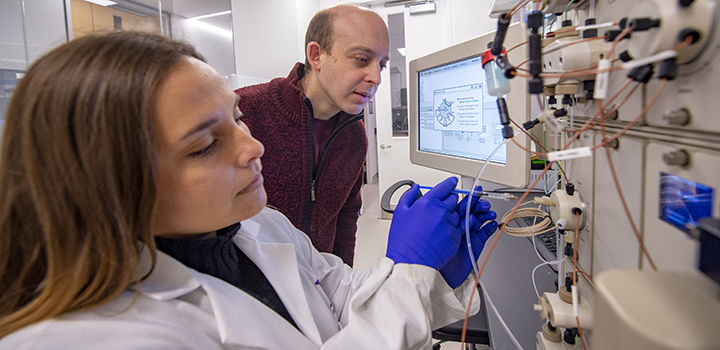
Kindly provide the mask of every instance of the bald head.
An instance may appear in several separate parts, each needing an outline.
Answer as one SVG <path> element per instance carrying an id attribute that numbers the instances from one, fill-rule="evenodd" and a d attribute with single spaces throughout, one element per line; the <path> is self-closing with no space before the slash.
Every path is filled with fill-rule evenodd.
<path id="1" fill-rule="evenodd" d="M 335 32 L 334 27 L 338 19 L 342 20 L 342 25 L 356 26 L 369 23 L 372 25 L 385 27 L 386 32 L 387 28 L 382 18 L 375 12 L 368 8 L 353 4 L 340 4 L 322 10 L 316 13 L 311 20 L 306 31 L 305 44 L 306 50 L 309 42 L 317 42 L 324 52 L 330 52 L 332 48 L 335 38 Z M 307 72 L 311 70 L 306 51 L 305 71 Z M 361 21 L 353 21 L 352 18 L 361 19 Z"/>

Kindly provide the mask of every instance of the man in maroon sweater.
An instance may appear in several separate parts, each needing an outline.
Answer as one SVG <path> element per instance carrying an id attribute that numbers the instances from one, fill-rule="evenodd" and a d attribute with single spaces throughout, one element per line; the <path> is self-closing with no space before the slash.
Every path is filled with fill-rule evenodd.
<path id="1" fill-rule="evenodd" d="M 306 64 L 297 63 L 286 78 L 277 78 L 267 83 L 239 89 L 235 91 L 240 97 L 239 107 L 245 116 L 243 120 L 251 130 L 253 136 L 265 145 L 263 176 L 269 204 L 285 214 L 296 227 L 307 233 L 318 250 L 336 254 L 352 267 L 358 216 L 361 205 L 360 192 L 363 180 L 363 166 L 367 150 L 367 141 L 361 113 L 368 100 L 373 97 L 381 80 L 380 75 L 389 58 L 389 34 L 383 19 L 375 12 L 358 6 L 344 4 L 319 11 L 310 22 L 306 35 Z"/>

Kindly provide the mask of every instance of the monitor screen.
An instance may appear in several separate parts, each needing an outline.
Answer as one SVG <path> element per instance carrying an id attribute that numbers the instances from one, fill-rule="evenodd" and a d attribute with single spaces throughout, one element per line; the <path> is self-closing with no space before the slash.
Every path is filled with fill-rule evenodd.
<path id="1" fill-rule="evenodd" d="M 489 156 L 503 140 L 496 98 L 488 94 L 481 57 L 478 55 L 417 72 L 418 86 L 418 111 L 419 115 L 418 132 L 418 150 L 477 160 L 487 160 Z M 504 145 L 492 156 L 491 162 L 503 164 L 507 164 L 507 155 L 506 146 Z"/>
<path id="2" fill-rule="evenodd" d="M 475 177 L 483 166 L 487 164 L 480 180 L 518 188 L 527 187 L 530 179 L 530 155 L 512 142 L 503 143 L 502 130 L 497 104 L 497 98 L 489 94 L 481 57 L 489 42 L 493 41 L 495 33 L 491 32 L 410 61 L 409 66 L 409 113 L 410 159 L 412 163 L 468 177 Z M 520 125 L 530 118 L 530 105 L 526 79 L 516 78 L 509 81 L 511 90 L 505 97 L 510 118 Z M 504 47 L 512 47 L 527 40 L 527 31 L 523 22 L 509 26 L 504 43 Z M 527 58 L 526 45 L 520 45 L 507 56 L 511 63 L 518 64 Z M 514 136 L 514 141 L 526 148 L 530 148 L 530 140 L 523 132 Z M 490 160 L 487 158 L 497 149 Z"/>

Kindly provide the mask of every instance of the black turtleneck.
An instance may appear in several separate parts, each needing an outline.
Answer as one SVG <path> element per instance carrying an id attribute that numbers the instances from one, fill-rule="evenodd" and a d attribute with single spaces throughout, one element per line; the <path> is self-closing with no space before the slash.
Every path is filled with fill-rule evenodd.
<path id="1" fill-rule="evenodd" d="M 238 223 L 217 231 L 215 238 L 196 240 L 186 240 L 154 237 L 159 250 L 173 257 L 185 265 L 198 271 L 221 279 L 239 288 L 257 299 L 272 309 L 297 328 L 297 326 L 272 286 L 262 272 L 234 243 L 232 239 L 242 225 Z"/>

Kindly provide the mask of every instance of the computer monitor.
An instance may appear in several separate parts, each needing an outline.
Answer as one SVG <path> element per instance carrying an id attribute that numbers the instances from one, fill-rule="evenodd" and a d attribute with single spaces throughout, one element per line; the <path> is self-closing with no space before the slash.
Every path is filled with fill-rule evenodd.
<path id="1" fill-rule="evenodd" d="M 409 117 L 410 149 L 410 161 L 416 164 L 474 178 L 492 153 L 503 141 L 501 124 L 497 104 L 497 98 L 488 94 L 485 72 L 482 66 L 481 54 L 487 50 L 487 44 L 493 40 L 496 33 L 492 32 L 414 60 L 409 63 L 410 91 Z M 530 155 L 510 141 L 493 155 L 482 175 L 481 180 L 518 188 L 527 187 L 530 177 Z M 530 106 L 526 78 L 510 78 L 511 92 L 505 96 L 510 118 L 520 125 L 529 118 Z M 524 24 L 516 23 L 509 27 L 504 45 L 507 49 L 528 39 Z M 527 58 L 526 44 L 509 52 L 508 57 L 511 63 L 518 64 Z M 514 136 L 518 143 L 529 150 L 529 140 L 523 132 Z"/>
<path id="2" fill-rule="evenodd" d="M 517 2 L 516 0 L 493 0 L 493 1 L 490 7 L 489 16 L 491 18 L 498 18 L 500 14 L 503 14 L 509 11 Z"/>

